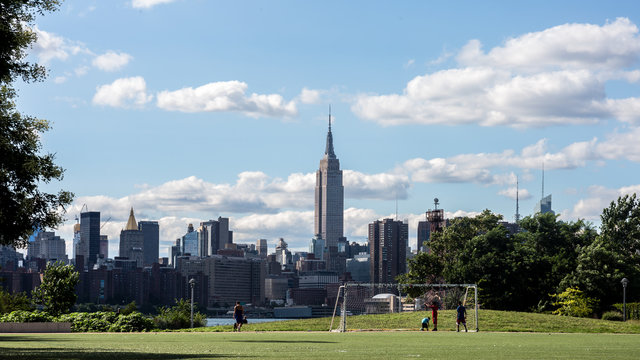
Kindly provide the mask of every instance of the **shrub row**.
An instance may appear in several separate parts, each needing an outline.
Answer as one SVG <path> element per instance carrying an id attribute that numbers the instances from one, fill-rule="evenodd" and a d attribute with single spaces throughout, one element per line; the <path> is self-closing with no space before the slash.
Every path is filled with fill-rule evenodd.
<path id="1" fill-rule="evenodd" d="M 155 327 L 153 321 L 138 312 L 134 312 L 126 315 L 119 315 L 113 312 L 75 313 L 61 315 L 58 317 L 54 317 L 44 312 L 38 311 L 14 311 L 10 313 L 0 316 L 0 322 L 71 322 L 71 331 L 76 332 L 137 332 L 150 331 Z"/>
<path id="2" fill-rule="evenodd" d="M 639 302 L 635 302 L 633 303 L 627 303 L 626 306 L 627 319 L 640 320 L 640 304 Z M 622 313 L 623 309 L 623 303 L 619 303 L 614 305 L 615 308 Z"/>

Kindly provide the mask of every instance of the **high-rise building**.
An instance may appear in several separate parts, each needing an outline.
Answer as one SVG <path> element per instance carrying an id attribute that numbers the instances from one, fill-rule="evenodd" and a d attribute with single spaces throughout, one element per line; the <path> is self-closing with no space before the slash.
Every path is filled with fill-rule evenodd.
<path id="1" fill-rule="evenodd" d="M 534 209 L 534 213 L 550 213 L 554 214 L 554 212 L 552 209 L 552 195 L 550 194 L 541 199 L 535 206 Z"/>
<path id="2" fill-rule="evenodd" d="M 74 262 L 75 260 L 77 255 L 85 256 L 85 252 L 86 252 L 88 256 L 88 252 L 86 248 L 83 244 L 81 240 L 81 228 L 79 223 L 75 223 L 73 229 L 73 235 L 72 258 Z"/>
<path id="3" fill-rule="evenodd" d="M 283 269 L 287 267 L 292 268 L 293 263 L 292 258 L 292 254 L 288 249 L 288 245 L 284 239 L 280 238 L 275 250 L 275 257 L 277 262 L 280 263 Z"/>
<path id="4" fill-rule="evenodd" d="M 398 221 L 391 219 L 381 219 L 369 224 L 368 228 L 369 232 L 368 237 L 370 253 L 370 281 L 377 283 L 394 283 L 397 276 L 406 272 L 406 249 L 408 238 L 408 224 L 404 222 Z"/>
<path id="5" fill-rule="evenodd" d="M 120 232 L 120 239 L 119 256 L 135 261 L 137 267 L 143 267 L 143 252 L 144 234 L 138 229 L 138 225 L 135 219 L 133 208 L 131 208 L 129 218 L 125 228 Z"/>
<path id="6" fill-rule="evenodd" d="M 324 260 L 325 243 L 323 239 L 317 236 L 313 238 L 312 238 L 309 245 L 309 253 L 315 254 L 314 255 L 315 259 L 320 260 Z"/>
<path id="7" fill-rule="evenodd" d="M 333 139 L 331 129 L 331 115 L 329 115 L 329 125 L 324 156 L 320 161 L 319 168 L 316 174 L 314 234 L 325 241 L 325 245 L 331 254 L 332 247 L 337 247 L 339 239 L 343 238 L 344 191 L 342 173 L 340 169 L 339 159 L 335 155 L 333 144 Z"/>
<path id="8" fill-rule="evenodd" d="M 99 254 L 102 258 L 107 259 L 108 257 L 108 248 L 109 246 L 108 235 L 100 235 L 100 250 Z"/>
<path id="9" fill-rule="evenodd" d="M 200 256 L 216 255 L 219 250 L 225 249 L 227 244 L 233 244 L 233 232 L 229 230 L 229 219 L 227 218 L 219 217 L 218 220 L 210 220 L 205 222 L 201 222 L 198 231 L 198 241 L 200 249 Z"/>
<path id="10" fill-rule="evenodd" d="M 145 266 L 151 266 L 153 263 L 157 263 L 159 258 L 159 225 L 157 221 L 139 221 L 138 224 L 138 228 L 143 234 L 143 261 Z"/>
<path id="11" fill-rule="evenodd" d="M 87 255 L 84 259 L 85 262 L 90 270 L 93 266 L 97 261 L 97 258 L 100 252 L 100 212 L 90 211 L 88 212 L 84 212 L 80 214 L 80 234 L 83 253 L 82 255 Z M 83 249 L 86 245 L 86 250 Z"/>
<path id="12" fill-rule="evenodd" d="M 266 258 L 268 254 L 268 244 L 266 239 L 260 239 L 257 241 L 257 245 L 258 255 L 262 258 Z"/>
<path id="13" fill-rule="evenodd" d="M 199 249 L 200 251 L 200 247 L 198 243 L 198 233 L 194 229 L 193 224 L 188 224 L 188 230 L 186 234 L 181 238 L 181 253 L 184 255 L 196 256 L 200 256 Z"/>
<path id="14" fill-rule="evenodd" d="M 55 235 L 55 232 L 42 231 L 37 233 L 33 241 L 28 243 L 27 252 L 27 259 L 33 259 L 38 258 L 46 260 L 48 262 L 53 262 L 60 261 L 64 263 L 68 263 L 68 258 L 66 252 L 66 247 L 65 240 Z"/>

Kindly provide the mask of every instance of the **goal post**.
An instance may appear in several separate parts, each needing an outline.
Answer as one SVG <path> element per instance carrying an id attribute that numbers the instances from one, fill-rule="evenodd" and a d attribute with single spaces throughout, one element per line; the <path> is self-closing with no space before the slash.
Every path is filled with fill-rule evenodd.
<path id="1" fill-rule="evenodd" d="M 425 304 L 437 303 L 440 309 L 445 311 L 447 320 L 451 315 L 450 310 L 456 310 L 459 301 L 467 308 L 468 320 L 472 320 L 475 326 L 475 330 L 479 331 L 478 318 L 478 289 L 477 284 L 417 284 L 395 283 L 361 283 L 349 282 L 341 285 L 338 289 L 329 331 L 336 332 L 346 332 L 348 326 L 349 318 L 353 316 L 374 314 L 412 312 L 423 310 Z M 417 324 L 406 324 L 415 329 Z"/>

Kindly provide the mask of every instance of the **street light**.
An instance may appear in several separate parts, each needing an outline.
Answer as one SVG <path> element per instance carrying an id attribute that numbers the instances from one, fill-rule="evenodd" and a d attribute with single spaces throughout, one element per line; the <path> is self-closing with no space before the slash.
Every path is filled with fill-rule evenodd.
<path id="1" fill-rule="evenodd" d="M 623 321 L 626 321 L 626 289 L 629 282 L 630 281 L 626 278 L 622 278 L 621 282 L 623 286 Z"/>
<path id="2" fill-rule="evenodd" d="M 191 323 L 191 328 L 193 328 L 193 318 L 194 300 L 194 289 L 196 281 L 193 278 L 189 280 L 189 284 L 191 289 L 191 317 L 190 315 Z"/>

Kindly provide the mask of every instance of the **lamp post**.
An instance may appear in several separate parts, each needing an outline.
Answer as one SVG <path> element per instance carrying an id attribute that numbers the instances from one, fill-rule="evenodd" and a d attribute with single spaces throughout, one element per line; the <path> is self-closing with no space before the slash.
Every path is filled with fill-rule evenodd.
<path id="1" fill-rule="evenodd" d="M 621 282 L 623 286 L 623 321 L 626 321 L 626 289 L 629 282 L 630 281 L 626 278 L 622 278 Z"/>
<path id="2" fill-rule="evenodd" d="M 191 312 L 190 316 L 191 324 L 191 328 L 193 328 L 193 318 L 194 300 L 194 289 L 196 281 L 193 278 L 189 280 L 189 284 L 191 289 Z"/>

